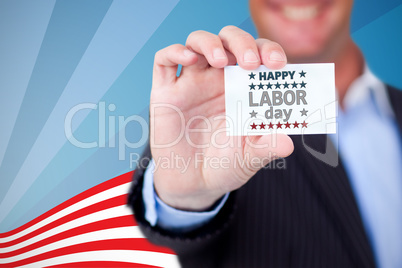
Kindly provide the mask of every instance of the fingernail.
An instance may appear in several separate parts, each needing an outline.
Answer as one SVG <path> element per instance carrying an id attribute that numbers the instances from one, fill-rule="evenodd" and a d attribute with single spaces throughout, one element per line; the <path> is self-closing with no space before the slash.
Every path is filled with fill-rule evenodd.
<path id="1" fill-rule="evenodd" d="M 195 54 L 195 53 L 187 49 L 183 51 L 183 53 L 185 57 L 189 57 Z"/>
<path id="2" fill-rule="evenodd" d="M 282 62 L 286 61 L 286 60 L 285 56 L 281 53 L 277 51 L 272 51 L 269 56 L 269 60 L 272 61 L 277 61 Z"/>
<path id="3" fill-rule="evenodd" d="M 213 51 L 213 55 L 214 59 L 226 59 L 226 55 L 223 51 L 223 50 L 219 48 L 215 48 Z"/>
<path id="4" fill-rule="evenodd" d="M 259 61 L 259 60 L 258 56 L 254 53 L 255 52 L 251 50 L 247 50 L 244 54 L 244 58 L 243 56 L 244 62 L 249 63 L 254 63 Z"/>

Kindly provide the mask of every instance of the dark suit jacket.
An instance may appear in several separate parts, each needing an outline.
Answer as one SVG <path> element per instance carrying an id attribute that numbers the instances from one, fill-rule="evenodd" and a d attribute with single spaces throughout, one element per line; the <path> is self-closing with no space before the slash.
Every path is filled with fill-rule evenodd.
<path id="1" fill-rule="evenodd" d="M 222 209 L 212 221 L 197 230 L 187 233 L 175 233 L 150 226 L 144 218 L 144 208 L 141 193 L 144 169 L 137 169 L 128 203 L 133 207 L 136 219 L 142 230 L 151 242 L 172 248 L 178 255 L 183 267 L 375 267 L 375 261 L 349 181 L 341 162 L 335 167 L 327 164 L 313 156 L 306 148 L 305 144 L 316 150 L 323 152 L 328 150 L 324 161 L 333 164 L 339 159 L 331 143 L 327 143 L 326 135 L 307 135 L 305 136 L 292 136 L 295 147 L 294 153 L 286 159 L 286 169 L 273 168 L 261 170 L 243 187 L 232 193 Z M 402 91 L 388 87 L 388 91 L 401 133 L 402 119 Z M 149 147 L 144 154 L 150 156 Z"/>

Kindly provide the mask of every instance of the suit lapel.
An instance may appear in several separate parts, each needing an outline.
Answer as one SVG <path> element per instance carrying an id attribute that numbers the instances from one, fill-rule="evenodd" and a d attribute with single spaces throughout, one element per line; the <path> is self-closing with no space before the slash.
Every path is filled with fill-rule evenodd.
<path id="1" fill-rule="evenodd" d="M 340 234 L 345 246 L 349 249 L 350 255 L 358 267 L 375 267 L 375 262 L 373 252 L 367 237 L 365 231 L 355 197 L 346 173 L 341 161 L 338 156 L 336 149 L 326 135 L 305 135 L 303 136 L 294 136 L 295 151 L 300 162 L 305 165 L 308 179 L 320 198 L 324 204 L 328 204 L 328 212 L 338 226 Z M 400 133 L 402 133 L 402 92 L 387 85 L 387 90 L 392 108 L 395 114 Z"/>
<path id="2" fill-rule="evenodd" d="M 327 204 L 327 210 L 340 232 L 341 238 L 350 255 L 357 267 L 375 267 L 375 263 L 371 247 L 367 238 L 360 215 L 355 198 L 345 171 L 341 162 L 338 163 L 338 154 L 331 141 L 324 135 L 306 135 L 302 136 L 294 136 L 295 152 L 299 152 L 298 155 L 299 160 L 306 166 L 306 172 L 310 181 L 312 186 L 316 191 L 323 204 Z"/>
<path id="3" fill-rule="evenodd" d="M 399 90 L 390 86 L 387 86 L 387 91 L 392 108 L 396 117 L 396 121 L 399 127 L 399 131 L 401 135 L 402 133 L 402 92 Z"/>

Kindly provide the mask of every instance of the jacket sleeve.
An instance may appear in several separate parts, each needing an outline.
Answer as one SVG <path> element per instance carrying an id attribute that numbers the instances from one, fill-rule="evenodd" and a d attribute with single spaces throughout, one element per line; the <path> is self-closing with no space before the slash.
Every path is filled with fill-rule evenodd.
<path id="1" fill-rule="evenodd" d="M 157 226 L 151 226 L 145 218 L 145 211 L 142 194 L 142 190 L 144 177 L 144 173 L 152 157 L 149 146 L 147 146 L 140 161 L 143 165 L 137 168 L 134 174 L 129 196 L 128 200 L 128 204 L 133 210 L 135 219 L 141 230 L 151 243 L 170 248 L 177 254 L 181 262 L 186 262 L 186 260 L 191 260 L 191 256 L 201 254 L 206 251 L 212 251 L 220 244 L 219 240 L 223 238 L 233 218 L 233 215 L 236 207 L 234 202 L 236 193 L 232 192 L 225 204 L 217 215 L 211 221 L 197 229 L 189 232 L 174 232 L 163 229 Z"/>

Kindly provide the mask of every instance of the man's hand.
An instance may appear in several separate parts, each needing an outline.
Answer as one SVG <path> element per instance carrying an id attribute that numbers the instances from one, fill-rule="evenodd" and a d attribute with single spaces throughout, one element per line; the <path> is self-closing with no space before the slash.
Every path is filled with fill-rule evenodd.
<path id="1" fill-rule="evenodd" d="M 185 46 L 177 44 L 161 50 L 155 55 L 150 111 L 151 134 L 150 139 L 152 155 L 156 163 L 161 163 L 167 159 L 174 160 L 167 165 L 158 165 L 154 174 L 155 189 L 162 200 L 173 207 L 185 210 L 205 210 L 223 195 L 242 186 L 261 168 L 277 157 L 285 157 L 293 152 L 293 143 L 287 135 L 271 135 L 247 137 L 226 137 L 225 99 L 223 66 L 237 64 L 244 69 L 252 70 L 263 64 L 269 68 L 276 69 L 284 67 L 286 63 L 286 57 L 284 51 L 277 43 L 264 39 L 255 40 L 251 35 L 234 26 L 227 26 L 217 35 L 202 31 L 193 32 L 189 36 Z M 180 77 L 176 76 L 179 63 L 182 67 Z"/>

